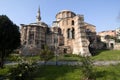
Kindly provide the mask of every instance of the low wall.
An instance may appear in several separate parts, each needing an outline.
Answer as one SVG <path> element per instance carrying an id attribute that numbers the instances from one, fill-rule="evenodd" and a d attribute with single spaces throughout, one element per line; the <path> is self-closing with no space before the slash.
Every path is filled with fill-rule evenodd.
<path id="1" fill-rule="evenodd" d="M 120 50 L 120 43 L 115 43 L 114 48 L 116 50 Z"/>

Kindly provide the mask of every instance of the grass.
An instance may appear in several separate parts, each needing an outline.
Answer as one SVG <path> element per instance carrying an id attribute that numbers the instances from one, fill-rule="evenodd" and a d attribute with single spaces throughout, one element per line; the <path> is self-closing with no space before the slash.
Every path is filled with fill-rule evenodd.
<path id="1" fill-rule="evenodd" d="M 120 64 L 118 65 L 116 65 L 112 66 L 114 65 L 108 66 L 104 66 L 96 67 L 97 70 L 96 71 L 97 80 L 120 80 L 120 67 L 119 69 L 120 65 Z"/>
<path id="2" fill-rule="evenodd" d="M 39 69 L 38 67 L 37 73 L 34 74 L 34 80 L 80 80 L 83 75 L 81 71 L 82 67 L 78 66 L 69 66 L 65 65 L 67 66 L 39 66 Z M 102 66 L 94 66 L 95 73 L 97 78 L 96 80 L 120 80 L 119 78 L 120 74 L 120 64 L 118 65 Z M 103 51 L 99 51 L 98 50 L 97 55 L 91 57 L 92 59 L 96 61 L 100 60 L 105 61 L 116 60 L 120 60 L 120 50 L 107 50 Z M 80 57 L 75 55 L 62 55 L 58 57 L 58 60 L 61 61 L 79 61 L 80 59 Z M 4 69 L 0 69 L 0 77 L 3 76 L 7 75 L 9 70 L 9 67 L 12 67 L 10 66 L 6 67 Z M 35 61 L 40 59 L 39 56 L 30 56 L 26 57 L 21 57 L 28 60 L 35 60 Z M 14 57 L 13 58 L 12 60 L 16 60 L 18 56 Z M 56 60 L 54 59 L 56 58 L 52 59 L 52 61 Z"/>
<path id="3" fill-rule="evenodd" d="M 9 70 L 11 67 L 12 66 L 5 66 L 2 70 L 0 67 L 0 78 L 3 77 L 4 77 L 8 74 Z"/>
<path id="4" fill-rule="evenodd" d="M 82 67 L 80 66 L 69 66 L 65 65 L 67 66 L 63 65 L 65 66 L 39 66 L 38 70 L 37 71 L 33 76 L 34 76 L 34 80 L 81 80 L 81 79 L 83 75 L 81 71 Z M 120 77 L 120 64 L 118 65 L 102 66 L 95 66 L 92 68 L 96 71 L 94 72 L 96 75 L 96 80 L 120 80 L 119 77 L 120 79 L 119 75 Z M 9 67 L 5 67 L 4 69 L 0 69 L 0 77 L 3 76 L 4 76 L 8 73 L 9 69 Z"/>
<path id="5" fill-rule="evenodd" d="M 2 68 L 4 69 L 0 69 L 0 76 L 6 75 L 8 73 L 9 69 L 10 68 Z"/>
<path id="6" fill-rule="evenodd" d="M 8 61 L 20 61 L 22 59 L 29 61 L 32 60 L 32 61 L 36 61 L 40 60 L 40 56 L 23 56 L 16 54 L 18 55 L 14 54 L 9 55 L 6 59 Z"/>
<path id="7" fill-rule="evenodd" d="M 120 50 L 100 50 L 98 51 L 97 52 L 95 56 L 91 56 L 92 59 L 96 61 L 104 61 L 117 60 L 115 61 L 120 60 Z M 80 61 L 81 60 L 79 56 L 71 54 L 66 54 L 68 55 L 61 55 L 57 57 L 57 60 L 60 61 Z M 54 59 L 51 60 L 55 61 L 55 57 Z"/>
<path id="8" fill-rule="evenodd" d="M 78 66 L 45 66 L 47 67 L 43 67 L 39 68 L 38 72 L 39 71 L 34 79 L 35 80 L 80 80 L 82 77 L 83 76 L 81 72 L 82 67 Z M 119 80 L 120 76 L 119 78 L 120 74 L 120 65 L 115 66 L 111 65 L 112 66 L 104 66 L 98 67 L 94 66 L 95 71 L 96 69 L 95 73 L 97 78 L 96 80 Z"/>
<path id="9" fill-rule="evenodd" d="M 80 73 L 80 71 L 76 71 L 79 69 L 76 67 L 74 67 L 70 66 L 72 67 L 68 66 L 45 66 L 47 67 L 43 67 L 39 68 L 39 71 L 36 76 L 35 80 L 75 80 L 76 76 L 78 78 L 80 77 L 75 74 L 78 74 Z"/>
<path id="10" fill-rule="evenodd" d="M 91 58 L 96 61 L 105 61 L 116 60 L 120 60 L 120 50 L 103 50 L 105 51 L 102 50 L 98 52 L 96 56 L 92 56 Z"/>
<path id="11" fill-rule="evenodd" d="M 58 61 L 79 61 L 80 59 L 81 58 L 77 55 L 73 54 L 66 54 L 64 55 L 59 55 L 57 58 Z M 51 60 L 54 61 L 56 60 L 56 57 L 55 57 Z"/>
<path id="12" fill-rule="evenodd" d="M 116 60 L 120 60 L 120 50 L 99 50 L 99 52 L 98 50 L 96 54 L 98 55 L 96 55 L 91 57 L 93 60 L 98 61 L 105 61 Z M 10 55 L 7 59 L 7 60 L 12 61 L 19 61 L 20 59 L 21 58 L 25 60 L 31 61 L 29 60 L 35 61 L 39 61 L 40 60 L 40 56 L 26 56 L 14 55 Z M 78 55 L 70 54 L 64 54 L 66 55 L 61 55 L 57 56 L 57 60 L 60 61 L 80 61 L 80 57 Z M 54 58 L 49 61 L 55 61 L 56 59 L 56 57 L 54 57 Z"/>
<path id="13" fill-rule="evenodd" d="M 35 61 L 39 61 L 40 60 L 40 56 L 22 56 L 22 58 L 27 60 L 30 61 L 30 60 Z"/>

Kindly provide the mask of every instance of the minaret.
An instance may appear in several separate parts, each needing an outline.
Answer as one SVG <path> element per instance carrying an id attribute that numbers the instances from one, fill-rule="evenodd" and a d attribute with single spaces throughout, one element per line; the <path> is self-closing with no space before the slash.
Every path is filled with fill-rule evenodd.
<path id="1" fill-rule="evenodd" d="M 36 18 L 36 20 L 38 23 L 41 19 L 40 12 L 40 8 L 39 6 Z"/>

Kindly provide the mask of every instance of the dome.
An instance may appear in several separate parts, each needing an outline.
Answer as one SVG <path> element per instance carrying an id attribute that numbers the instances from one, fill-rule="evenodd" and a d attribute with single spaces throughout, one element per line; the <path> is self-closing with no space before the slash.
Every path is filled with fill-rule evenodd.
<path id="1" fill-rule="evenodd" d="M 62 10 L 59 12 L 66 12 L 64 11 L 72 12 L 69 10 Z"/>
<path id="2" fill-rule="evenodd" d="M 56 17 L 57 21 L 58 21 L 65 18 L 70 18 L 75 16 L 77 15 L 73 12 L 69 10 L 64 10 L 60 11 L 60 12 L 56 14 Z"/>
<path id="3" fill-rule="evenodd" d="M 48 25 L 44 22 L 40 21 L 38 22 L 29 24 L 31 25 L 35 25 L 44 27 L 48 27 Z"/>
<path id="4" fill-rule="evenodd" d="M 61 11 L 57 13 L 58 14 L 66 12 L 69 12 L 75 15 L 77 15 L 75 13 L 69 10 L 61 10 Z M 56 15 L 56 16 L 57 16 L 58 15 Z"/>

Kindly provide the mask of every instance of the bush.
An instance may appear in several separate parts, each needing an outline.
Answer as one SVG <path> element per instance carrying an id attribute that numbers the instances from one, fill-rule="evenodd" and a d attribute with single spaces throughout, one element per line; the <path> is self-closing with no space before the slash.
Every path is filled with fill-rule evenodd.
<path id="1" fill-rule="evenodd" d="M 20 63 L 22 64 L 18 64 L 18 66 L 10 69 L 9 72 L 9 74 L 8 79 L 13 80 L 33 80 L 33 75 L 37 68 L 35 67 L 38 67 L 34 65 L 36 64 L 31 63 L 33 64 L 24 63 Z"/>
<path id="2" fill-rule="evenodd" d="M 19 61 L 20 59 L 20 55 L 18 54 L 10 54 L 6 59 L 6 61 Z"/>
<path id="3" fill-rule="evenodd" d="M 41 49 L 40 55 L 40 59 L 45 61 L 45 63 L 49 60 L 53 58 L 54 57 L 54 53 L 50 50 L 49 50 L 48 46 L 44 46 L 46 47 L 42 50 Z"/>
<path id="4" fill-rule="evenodd" d="M 95 74 L 95 72 L 93 70 L 93 64 L 90 58 L 91 57 L 81 57 L 82 66 L 82 70 L 83 76 L 82 80 L 95 80 L 96 79 Z"/>

